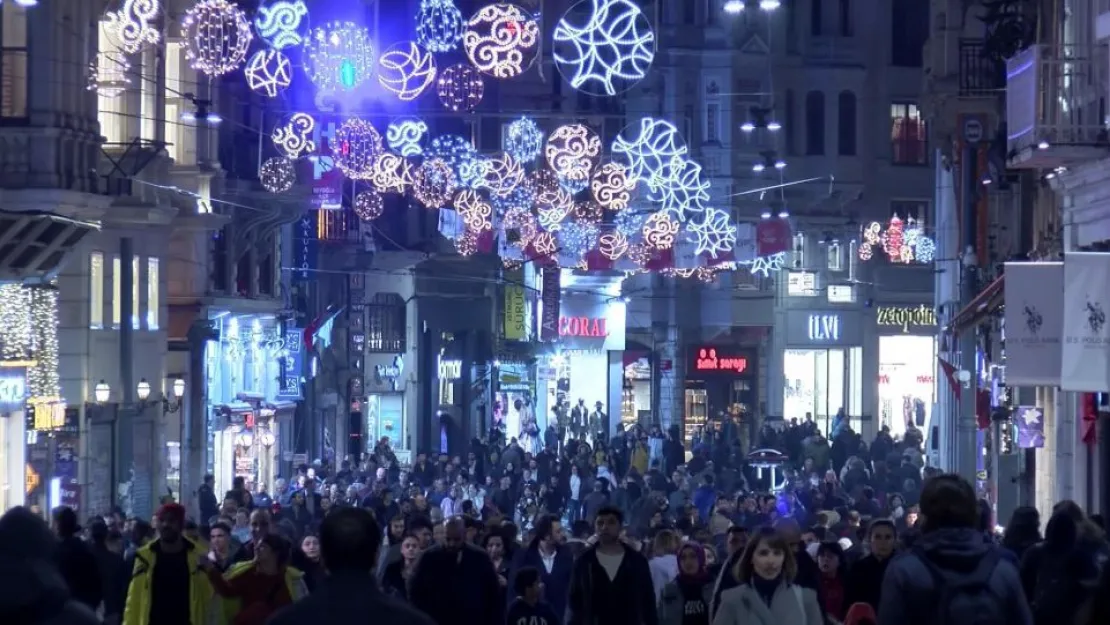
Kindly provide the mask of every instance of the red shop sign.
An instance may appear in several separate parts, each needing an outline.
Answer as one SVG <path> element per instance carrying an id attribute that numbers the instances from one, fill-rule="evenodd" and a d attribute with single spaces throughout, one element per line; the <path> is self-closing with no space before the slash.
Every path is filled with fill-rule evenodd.
<path id="1" fill-rule="evenodd" d="M 699 372 L 716 372 L 736 374 L 743 374 L 749 369 L 749 357 L 741 355 L 727 355 L 719 354 L 717 348 L 708 347 L 698 349 L 692 363 L 692 370 Z"/>
<path id="2" fill-rule="evenodd" d="M 595 338 L 604 338 L 608 336 L 606 325 L 606 320 L 603 318 L 581 317 L 573 317 L 561 316 L 559 319 L 559 336 Z"/>

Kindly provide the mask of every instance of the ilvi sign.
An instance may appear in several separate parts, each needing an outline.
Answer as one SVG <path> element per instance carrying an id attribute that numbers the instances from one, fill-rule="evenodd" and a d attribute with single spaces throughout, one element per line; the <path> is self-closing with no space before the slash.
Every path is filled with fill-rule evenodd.
<path id="1" fill-rule="evenodd" d="M 901 328 L 903 333 L 908 333 L 910 328 L 923 327 L 935 327 L 937 322 L 935 313 L 933 309 L 924 305 L 916 307 L 879 307 L 877 313 L 877 324 L 880 326 Z"/>

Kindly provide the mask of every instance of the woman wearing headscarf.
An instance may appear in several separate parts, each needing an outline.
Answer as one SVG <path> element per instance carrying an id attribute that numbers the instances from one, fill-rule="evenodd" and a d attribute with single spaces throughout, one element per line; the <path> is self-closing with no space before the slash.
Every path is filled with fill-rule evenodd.
<path id="1" fill-rule="evenodd" d="M 686 543 L 678 550 L 678 576 L 664 586 L 659 603 L 659 625 L 709 625 L 709 607 L 712 597 L 713 584 L 707 570 L 706 553 L 702 546 L 695 543 Z"/>

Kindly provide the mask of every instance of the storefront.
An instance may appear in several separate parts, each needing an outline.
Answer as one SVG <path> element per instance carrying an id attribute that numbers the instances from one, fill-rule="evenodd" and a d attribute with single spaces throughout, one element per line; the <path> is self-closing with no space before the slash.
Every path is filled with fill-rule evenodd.
<path id="1" fill-rule="evenodd" d="M 796 419 L 800 422 L 812 418 L 824 434 L 829 434 L 835 416 L 843 410 L 854 430 L 860 432 L 860 419 L 863 414 L 864 345 L 861 312 L 854 310 L 834 310 L 792 309 L 785 312 L 786 322 L 782 368 L 784 380 L 782 409 L 785 420 Z"/>
<path id="2" fill-rule="evenodd" d="M 927 428 L 935 398 L 936 317 L 932 308 L 924 305 L 917 306 L 892 305 L 876 307 L 876 323 L 878 331 L 879 368 L 878 387 L 878 414 L 879 426 L 888 426 L 896 438 L 903 436 L 909 423 L 920 429 Z"/>
<path id="3" fill-rule="evenodd" d="M 622 425 L 626 427 L 636 424 L 648 428 L 652 422 L 652 377 L 653 373 L 652 358 L 650 352 L 635 351 L 625 351 L 622 356 L 623 368 L 623 384 L 620 419 Z"/>
<path id="4" fill-rule="evenodd" d="M 535 382 L 533 372 L 534 367 L 526 362 L 497 360 L 495 364 L 495 384 L 492 417 L 494 427 L 500 428 L 509 437 L 521 437 L 522 432 L 534 430 L 542 439 L 542 433 L 547 426 L 548 418 L 536 404 Z"/>
<path id="5" fill-rule="evenodd" d="M 27 393 L 24 368 L 13 369 L 0 369 L 0 512 L 24 504 L 26 491 L 25 459 L 26 427 L 24 412 Z"/>
<path id="6" fill-rule="evenodd" d="M 407 460 L 410 438 L 408 427 L 407 392 L 408 364 L 403 354 L 375 354 L 367 355 L 367 394 L 363 409 L 365 424 L 364 432 L 366 437 L 365 448 L 369 452 L 381 439 L 387 439 L 400 460 L 403 454 Z"/>
<path id="7" fill-rule="evenodd" d="M 750 440 L 749 425 L 758 406 L 758 355 L 756 349 L 725 345 L 710 345 L 697 345 L 688 351 L 686 368 L 687 378 L 685 382 L 683 424 L 682 430 L 686 447 L 691 450 L 694 439 L 703 439 L 706 431 L 717 431 L 728 428 L 734 428 L 735 436 Z M 734 435 L 726 433 L 731 441 Z"/>

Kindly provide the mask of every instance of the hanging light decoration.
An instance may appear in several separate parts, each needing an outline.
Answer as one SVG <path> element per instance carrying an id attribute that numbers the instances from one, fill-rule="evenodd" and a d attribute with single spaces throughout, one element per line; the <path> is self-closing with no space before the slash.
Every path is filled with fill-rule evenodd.
<path id="1" fill-rule="evenodd" d="M 447 162 L 440 158 L 429 158 L 414 173 L 412 184 L 413 196 L 426 207 L 430 209 L 437 209 L 446 206 L 458 188 L 458 184 L 455 173 Z"/>
<path id="2" fill-rule="evenodd" d="M 545 135 L 535 120 L 527 117 L 523 117 L 512 122 L 506 127 L 504 140 L 505 151 L 519 161 L 526 164 L 535 161 L 543 151 Z"/>
<path id="3" fill-rule="evenodd" d="M 335 133 L 336 144 L 332 150 L 332 156 L 336 167 L 351 179 L 367 179 L 372 176 L 374 164 L 384 152 L 382 137 L 372 124 L 354 116 L 344 121 Z"/>
<path id="4" fill-rule="evenodd" d="M 574 203 L 574 217 L 577 221 L 596 225 L 603 219 L 604 211 L 600 204 L 588 199 Z"/>
<path id="5" fill-rule="evenodd" d="M 182 27 L 186 57 L 193 69 L 212 77 L 221 76 L 239 68 L 245 60 L 253 38 L 250 24 L 244 12 L 235 5 L 225 0 L 201 0 L 185 12 Z"/>
<path id="6" fill-rule="evenodd" d="M 292 189 L 296 181 L 296 173 L 293 161 L 282 157 L 274 157 L 264 161 L 259 170 L 259 180 L 264 189 L 272 193 L 282 193 Z"/>
<path id="7" fill-rule="evenodd" d="M 456 251 L 462 256 L 470 256 L 477 253 L 479 245 L 479 233 L 469 230 L 464 230 L 455 240 Z"/>
<path id="8" fill-rule="evenodd" d="M 403 102 L 413 101 L 422 94 L 435 80 L 437 73 L 437 68 L 432 54 L 413 42 L 396 43 L 380 57 L 378 79 L 383 88 L 395 94 Z"/>
<path id="9" fill-rule="evenodd" d="M 470 61 L 480 72 L 502 79 L 513 78 L 523 73 L 535 59 L 538 51 L 540 28 L 536 19 L 522 8 L 511 4 L 498 3 L 485 6 L 475 13 L 468 22 L 466 31 L 463 36 L 463 45 Z"/>
<path id="10" fill-rule="evenodd" d="M 255 14 L 254 25 L 259 37 L 276 50 L 302 45 L 308 20 L 308 8 L 303 0 L 276 0 L 269 2 L 264 2 L 258 8 Z"/>
<path id="11" fill-rule="evenodd" d="M 268 48 L 260 50 L 251 56 L 244 71 L 248 86 L 254 92 L 267 97 L 275 97 L 291 85 L 293 72 L 292 64 L 288 56 L 277 50 Z"/>
<path id="12" fill-rule="evenodd" d="M 401 194 L 405 192 L 407 185 L 411 183 L 411 163 L 406 159 L 395 154 L 385 153 L 380 156 L 373 166 L 369 180 L 376 190 L 382 193 L 392 193 Z"/>
<path id="13" fill-rule="evenodd" d="M 520 208 L 532 212 L 535 202 L 536 194 L 534 186 L 531 183 L 530 179 L 525 178 L 523 182 L 511 191 L 507 196 L 503 197 L 495 195 L 491 196 L 490 200 L 496 211 L 499 216 L 514 208 Z"/>
<path id="14" fill-rule="evenodd" d="M 598 249 L 601 254 L 611 261 L 615 261 L 622 257 L 628 251 L 629 243 L 628 237 L 619 231 L 613 231 L 600 235 L 598 242 Z"/>
<path id="15" fill-rule="evenodd" d="M 541 226 L 548 230 L 558 230 L 563 220 L 570 214 L 574 207 L 573 196 L 563 188 L 557 176 L 549 170 L 542 169 L 535 171 L 532 175 L 532 182 L 537 191 L 535 203 Z"/>
<path id="16" fill-rule="evenodd" d="M 679 230 L 679 223 L 667 213 L 661 211 L 652 214 L 646 221 L 642 229 L 643 238 L 646 245 L 657 250 L 666 250 L 672 248 Z"/>
<path id="17" fill-rule="evenodd" d="M 472 187 L 481 183 L 484 177 L 486 166 L 485 160 L 481 159 L 476 148 L 472 142 L 459 135 L 445 134 L 433 139 L 427 151 L 429 157 L 439 158 L 446 162 L 454 171 L 459 182 L 464 186 Z"/>
<path id="18" fill-rule="evenodd" d="M 586 222 L 568 222 L 558 231 L 558 238 L 564 250 L 575 256 L 583 256 L 597 244 L 599 232 L 598 227 L 594 224 Z"/>
<path id="19" fill-rule="evenodd" d="M 474 110 L 482 101 L 484 94 L 484 82 L 479 71 L 471 65 L 465 64 L 456 64 L 446 69 L 441 73 L 437 83 L 437 92 L 439 99 L 445 108 L 453 112 L 468 112 Z"/>
<path id="20" fill-rule="evenodd" d="M 522 207 L 518 207 L 507 210 L 502 219 L 502 227 L 509 242 L 522 248 L 531 244 L 540 232 L 534 215 L 528 210 Z"/>
<path id="21" fill-rule="evenodd" d="M 653 255 L 652 249 L 645 243 L 631 243 L 626 253 L 628 258 L 641 268 L 646 268 L 648 264 L 652 261 Z"/>
<path id="22" fill-rule="evenodd" d="M 502 264 L 504 268 L 509 271 L 514 271 L 520 269 L 523 265 L 523 260 L 502 257 Z"/>
<path id="23" fill-rule="evenodd" d="M 534 253 L 542 257 L 548 257 L 554 255 L 558 249 L 558 244 L 554 234 L 547 231 L 541 231 L 532 239 L 531 244 Z"/>
<path id="24" fill-rule="evenodd" d="M 618 213 L 615 217 L 614 222 L 615 228 L 630 238 L 640 234 L 645 223 L 650 213 L 635 209 L 629 209 Z"/>
<path id="25" fill-rule="evenodd" d="M 601 146 L 600 138 L 593 130 L 582 124 L 570 124 L 558 127 L 548 138 L 544 148 L 547 164 L 561 179 L 574 182 L 584 182 L 588 180 L 591 172 L 596 165 L 600 154 Z"/>
<path id="26" fill-rule="evenodd" d="M 416 30 L 419 44 L 430 51 L 437 53 L 446 53 L 455 49 L 462 38 L 466 25 L 465 21 L 461 12 L 452 0 L 422 0 L 416 18 Z"/>
<path id="27" fill-rule="evenodd" d="M 159 43 L 161 36 L 157 22 L 161 8 L 158 0 L 123 0 L 119 10 L 110 12 L 105 15 L 104 31 L 114 48 L 126 54 L 136 54 L 145 45 L 153 45 Z"/>
<path id="28" fill-rule="evenodd" d="M 326 92 L 354 89 L 369 80 L 373 75 L 376 60 L 374 47 L 368 30 L 351 22 L 334 22 L 324 26 L 312 28 L 304 42 L 304 61 L 306 74 L 318 88 Z"/>
<path id="29" fill-rule="evenodd" d="M 592 175 L 590 188 L 592 196 L 601 207 L 614 211 L 622 211 L 628 207 L 631 199 L 631 194 L 635 187 L 635 181 L 628 176 L 627 168 L 619 163 L 610 162 L 602 165 Z"/>
<path id="30" fill-rule="evenodd" d="M 650 22 L 637 3 L 632 0 L 584 0 L 570 8 L 556 25 L 552 37 L 555 45 L 553 56 L 556 66 L 575 90 L 595 96 L 613 97 L 646 77 L 655 55 L 655 38 Z"/>
<path id="31" fill-rule="evenodd" d="M 356 194 L 353 203 L 353 209 L 356 215 L 362 220 L 368 222 L 375 220 L 383 214 L 385 206 L 384 200 L 380 194 L 372 190 L 365 190 Z"/>
<path id="32" fill-rule="evenodd" d="M 288 158 L 295 159 L 308 155 L 316 150 L 316 145 L 312 137 L 316 127 L 316 121 L 309 113 L 295 113 L 286 121 L 276 127 L 271 135 L 271 139 L 277 148 Z"/>
<path id="33" fill-rule="evenodd" d="M 132 84 L 129 75 L 131 67 L 124 54 L 117 52 L 100 52 L 89 66 L 89 75 L 87 89 L 105 98 L 115 98 L 122 94 Z"/>
<path id="34" fill-rule="evenodd" d="M 490 190 L 490 192 L 500 197 L 506 197 L 519 186 L 524 183 L 526 172 L 521 164 L 506 152 L 485 161 L 484 176 L 481 186 Z"/>
<path id="35" fill-rule="evenodd" d="M 390 149 L 405 157 L 423 155 L 423 142 L 429 130 L 428 125 L 421 119 L 405 119 L 392 122 L 387 126 L 386 141 Z"/>
<path id="36" fill-rule="evenodd" d="M 477 232 L 484 232 L 492 229 L 492 206 L 482 198 L 478 192 L 470 189 L 462 189 L 455 197 L 453 204 L 457 213 L 468 229 Z"/>

